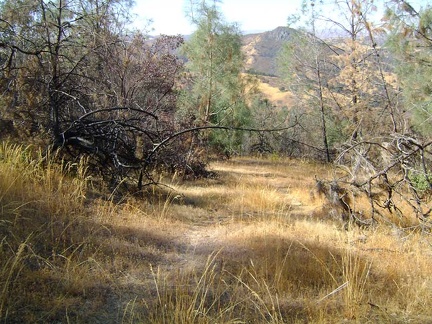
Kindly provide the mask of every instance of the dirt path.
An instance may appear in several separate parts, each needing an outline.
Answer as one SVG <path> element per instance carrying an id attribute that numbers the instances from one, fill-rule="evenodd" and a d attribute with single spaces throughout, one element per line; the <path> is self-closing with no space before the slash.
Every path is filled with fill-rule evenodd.
<path id="1" fill-rule="evenodd" d="M 186 220 L 187 226 L 182 234 L 181 243 L 185 248 L 182 265 L 195 266 L 199 263 L 205 263 L 208 256 L 217 251 L 224 249 L 224 253 L 235 254 L 243 254 L 242 248 L 227 244 L 227 238 L 235 232 L 239 232 L 251 222 L 264 218 L 287 217 L 296 218 L 311 215 L 318 207 L 320 202 L 313 198 L 310 192 L 314 182 L 310 170 L 303 171 L 304 165 L 276 164 L 257 163 L 250 161 L 216 163 L 211 166 L 212 170 L 217 172 L 220 176 L 215 180 L 200 185 L 193 182 L 190 187 L 185 186 L 180 189 L 184 198 L 183 205 L 173 210 L 182 220 Z"/>

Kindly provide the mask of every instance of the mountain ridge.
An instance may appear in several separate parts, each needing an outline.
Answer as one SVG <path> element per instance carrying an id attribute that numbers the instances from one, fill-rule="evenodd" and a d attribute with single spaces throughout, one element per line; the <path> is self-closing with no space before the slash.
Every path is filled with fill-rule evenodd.
<path id="1" fill-rule="evenodd" d="M 293 35 L 297 33 L 297 30 L 287 27 L 279 26 L 273 30 L 260 33 L 247 34 L 242 37 L 242 49 L 245 56 L 245 65 L 246 71 L 257 74 L 272 76 L 279 76 L 277 61 L 277 57 L 284 44 L 291 39 Z"/>

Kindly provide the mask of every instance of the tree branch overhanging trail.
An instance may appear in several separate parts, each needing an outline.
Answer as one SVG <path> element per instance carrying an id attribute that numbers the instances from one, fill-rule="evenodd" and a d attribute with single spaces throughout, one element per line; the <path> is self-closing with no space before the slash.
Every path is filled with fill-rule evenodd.
<path id="1" fill-rule="evenodd" d="M 187 133 L 198 131 L 211 129 L 220 130 L 234 131 L 257 132 L 278 132 L 287 130 L 296 126 L 291 124 L 291 126 L 279 128 L 271 129 L 267 129 L 245 128 L 241 127 L 219 126 L 201 126 L 185 129 L 177 132 L 169 136 L 159 143 L 155 144 L 154 148 L 149 154 L 148 158 L 151 158 L 158 150 L 162 148 L 171 141 L 178 137 Z"/>

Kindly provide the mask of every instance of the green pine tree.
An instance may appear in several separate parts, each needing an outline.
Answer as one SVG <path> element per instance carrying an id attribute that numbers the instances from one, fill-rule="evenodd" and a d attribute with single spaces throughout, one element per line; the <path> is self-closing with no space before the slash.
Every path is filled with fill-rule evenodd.
<path id="1" fill-rule="evenodd" d="M 209 6 L 204 0 L 194 8 L 193 23 L 198 27 L 189 40 L 183 46 L 182 53 L 188 60 L 186 67 L 191 80 L 183 93 L 180 104 L 183 117 L 187 116 L 194 121 L 195 126 L 215 126 L 242 127 L 248 124 L 250 117 L 245 98 L 245 82 L 241 74 L 243 67 L 243 57 L 241 49 L 241 34 L 237 25 L 225 22 L 216 4 Z M 225 153 L 231 153 L 239 148 L 242 141 L 242 133 L 234 133 L 225 131 L 213 130 L 204 139 L 215 148 Z"/>

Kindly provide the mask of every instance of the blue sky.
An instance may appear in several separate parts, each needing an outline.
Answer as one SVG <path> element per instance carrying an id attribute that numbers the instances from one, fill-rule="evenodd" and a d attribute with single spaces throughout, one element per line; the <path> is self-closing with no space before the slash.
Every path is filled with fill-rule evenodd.
<path id="1" fill-rule="evenodd" d="M 279 26 L 286 26 L 288 16 L 295 13 L 300 7 L 302 0 L 224 0 L 220 6 L 227 22 L 234 23 L 239 23 L 241 30 L 245 32 L 251 32 L 268 31 L 274 29 Z M 154 30 L 149 33 L 154 35 L 163 34 L 179 34 L 186 35 L 191 34 L 194 30 L 185 14 L 187 7 L 191 0 L 136 0 L 136 4 L 133 12 L 139 16 L 136 25 L 139 28 L 144 28 L 148 19 L 152 19 L 152 23 L 149 27 Z M 417 8 L 424 6 L 431 0 L 408 0 L 408 2 L 413 4 Z M 330 0 L 326 0 L 323 2 L 333 2 Z M 383 2 L 383 0 L 375 2 Z"/>

